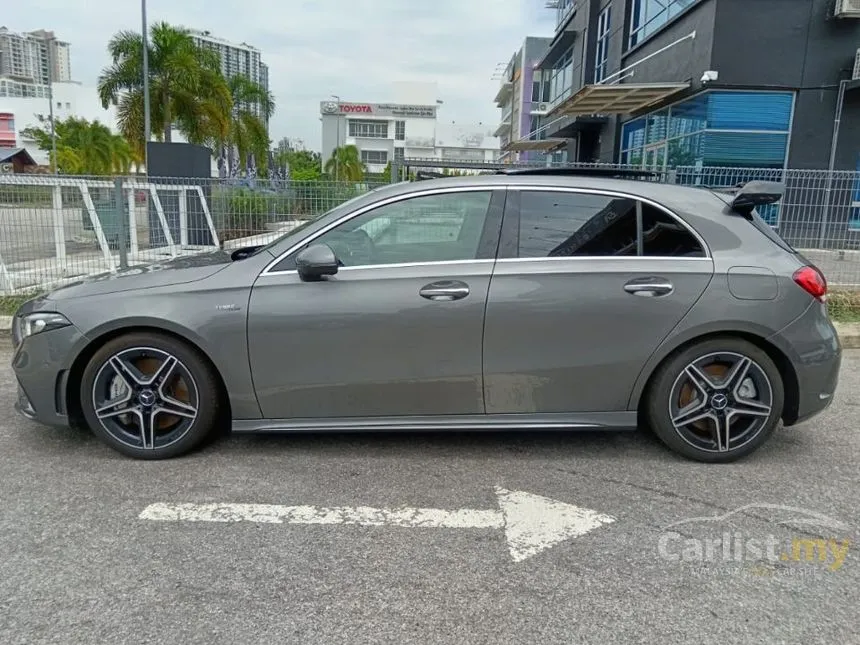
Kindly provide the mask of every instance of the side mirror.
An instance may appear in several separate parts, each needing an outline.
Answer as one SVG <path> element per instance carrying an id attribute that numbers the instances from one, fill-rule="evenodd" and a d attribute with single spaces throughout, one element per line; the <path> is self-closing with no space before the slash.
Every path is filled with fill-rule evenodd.
<path id="1" fill-rule="evenodd" d="M 303 250 L 296 257 L 296 265 L 299 276 L 303 281 L 320 281 L 324 276 L 337 274 L 338 270 L 338 260 L 333 250 L 327 244 L 314 244 Z"/>

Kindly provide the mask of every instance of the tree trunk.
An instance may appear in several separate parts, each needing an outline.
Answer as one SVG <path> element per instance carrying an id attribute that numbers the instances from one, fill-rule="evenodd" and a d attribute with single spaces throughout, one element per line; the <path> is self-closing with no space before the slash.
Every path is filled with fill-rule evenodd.
<path id="1" fill-rule="evenodd" d="M 172 128 L 172 117 L 170 107 L 170 99 L 169 94 L 165 91 L 163 95 L 163 101 L 164 121 L 163 125 L 164 131 L 164 140 L 167 144 L 171 142 Z"/>

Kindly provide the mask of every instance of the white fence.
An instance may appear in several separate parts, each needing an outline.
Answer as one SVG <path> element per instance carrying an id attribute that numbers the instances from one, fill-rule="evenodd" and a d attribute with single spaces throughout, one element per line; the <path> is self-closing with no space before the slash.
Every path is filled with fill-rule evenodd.
<path id="1" fill-rule="evenodd" d="M 0 175 L 0 293 L 23 292 L 55 286 L 97 273 L 116 270 L 121 267 L 149 263 L 219 247 L 219 240 L 206 195 L 200 185 L 130 179 L 112 180 L 51 176 L 28 176 Z M 207 244 L 190 244 L 188 208 L 189 195 L 194 195 L 199 202 L 205 221 Z M 99 213 L 93 198 L 93 191 L 107 193 L 112 198 L 103 205 L 104 210 L 112 213 L 116 230 L 107 235 L 103 215 Z M 171 227 L 163 201 L 164 195 L 175 195 L 177 209 L 175 225 Z M 140 233 L 149 233 L 149 239 L 142 243 Z M 156 234 L 152 236 L 151 221 L 156 223 Z M 75 245 L 75 252 L 70 254 L 69 245 Z M 51 202 L 46 203 L 48 191 Z"/>

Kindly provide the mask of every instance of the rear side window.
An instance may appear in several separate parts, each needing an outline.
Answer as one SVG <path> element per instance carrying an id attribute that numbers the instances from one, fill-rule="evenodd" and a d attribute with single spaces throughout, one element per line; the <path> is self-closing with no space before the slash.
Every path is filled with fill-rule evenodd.
<path id="1" fill-rule="evenodd" d="M 705 253 L 698 241 L 682 224 L 661 210 L 633 199 L 586 193 L 543 191 L 522 191 L 520 195 L 519 258 L 559 257 L 607 257 L 630 256 L 671 257 L 704 257 Z M 641 228 L 638 223 L 637 210 L 641 215 Z"/>
<path id="2" fill-rule="evenodd" d="M 643 255 L 653 257 L 706 257 L 701 245 L 688 229 L 677 220 L 661 210 L 648 204 L 642 203 L 642 223 Z"/>

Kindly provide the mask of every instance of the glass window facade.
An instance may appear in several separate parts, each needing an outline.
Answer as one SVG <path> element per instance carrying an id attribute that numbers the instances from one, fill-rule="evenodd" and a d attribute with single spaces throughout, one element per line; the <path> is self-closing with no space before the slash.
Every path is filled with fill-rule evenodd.
<path id="1" fill-rule="evenodd" d="M 383 165 L 388 163 L 388 152 L 384 150 L 361 150 L 360 153 L 362 163 L 369 164 L 374 164 Z"/>
<path id="2" fill-rule="evenodd" d="M 559 0 L 557 4 L 556 25 L 556 29 L 559 29 L 573 12 L 575 8 L 576 0 Z"/>
<path id="3" fill-rule="evenodd" d="M 600 83 L 607 75 L 609 45 L 611 30 L 611 5 L 608 5 L 600 14 L 598 18 L 597 41 L 595 64 L 595 83 Z"/>
<path id="4" fill-rule="evenodd" d="M 735 168 L 737 172 L 721 175 L 727 186 L 755 179 L 773 179 L 773 170 L 763 171 L 754 169 L 783 169 L 786 162 L 794 99 L 793 92 L 708 91 L 677 104 L 627 122 L 622 126 L 621 147 L 621 162 L 655 170 L 683 167 L 693 169 L 678 176 L 679 183 L 699 184 L 702 168 L 711 167 Z M 779 204 L 759 209 L 759 214 L 772 225 L 778 224 Z"/>
<path id="5" fill-rule="evenodd" d="M 646 115 L 624 124 L 621 139 L 621 162 L 654 167 L 715 166 L 768 168 L 783 168 L 785 163 L 794 98 L 793 92 L 749 92 L 709 91 L 665 109 Z"/>
<path id="6" fill-rule="evenodd" d="M 666 23 L 699 0 L 631 0 L 631 13 L 629 46 L 632 47 L 638 44 L 657 31 Z"/>
<path id="7" fill-rule="evenodd" d="M 353 137 L 372 138 L 388 138 L 388 121 L 380 121 L 348 119 L 348 128 L 349 136 Z"/>
<path id="8" fill-rule="evenodd" d="M 574 81 L 574 70 L 573 47 L 571 46 L 559 59 L 554 65 L 551 70 L 544 70 L 543 75 L 544 80 L 548 82 L 550 90 L 550 102 L 554 104 L 562 101 L 572 94 Z"/>

